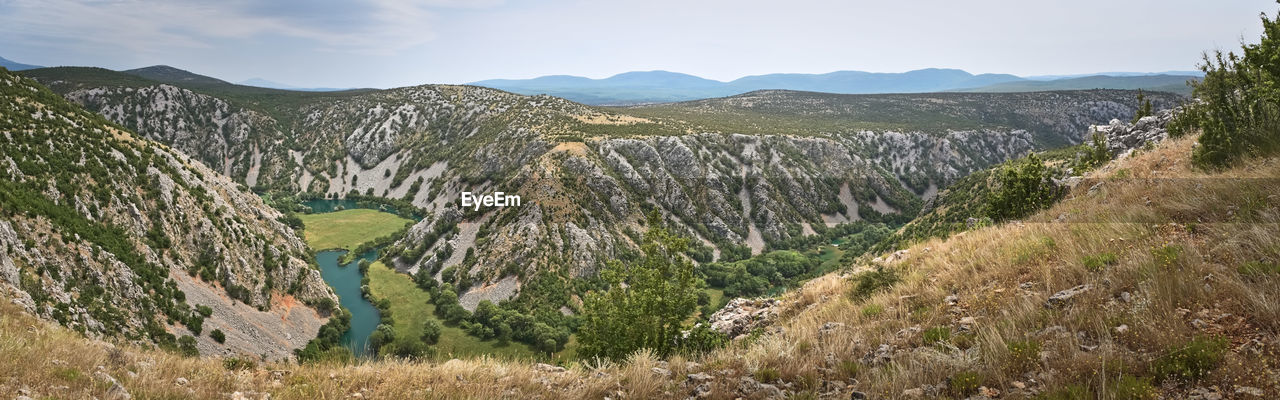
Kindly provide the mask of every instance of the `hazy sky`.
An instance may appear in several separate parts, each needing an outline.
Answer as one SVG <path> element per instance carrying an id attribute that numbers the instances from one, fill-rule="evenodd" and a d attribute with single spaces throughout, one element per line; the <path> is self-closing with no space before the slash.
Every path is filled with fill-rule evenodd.
<path id="1" fill-rule="evenodd" d="M 43 65 L 88 65 L 119 69 L 165 64 L 232 81 L 257 77 L 298 86 L 387 87 L 429 83 L 460 83 L 493 78 L 526 78 L 557 73 L 601 78 L 625 71 L 662 69 L 722 80 L 774 72 L 820 73 L 841 70 L 894 72 L 933 67 L 1025 75 L 1068 74 L 1107 71 L 1192 70 L 1204 49 L 1236 49 L 1242 37 L 1251 42 L 1259 37 L 1259 12 L 1275 13 L 1279 6 L 1272 0 L 875 1 L 741 0 L 546 1 L 528 0 L 259 0 L 0 0 L 0 55 L 13 61 Z"/>

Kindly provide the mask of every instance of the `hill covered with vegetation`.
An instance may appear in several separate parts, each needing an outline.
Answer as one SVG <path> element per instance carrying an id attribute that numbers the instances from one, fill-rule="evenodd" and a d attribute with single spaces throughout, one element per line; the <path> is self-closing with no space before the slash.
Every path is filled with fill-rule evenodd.
<path id="1" fill-rule="evenodd" d="M 276 220 L 283 216 L 237 184 L 163 144 L 152 142 L 73 104 L 31 80 L 0 69 L 0 130 L 6 138 L 0 145 L 0 240 L 5 250 L 0 256 L 0 284 L 14 303 L 32 314 L 55 320 L 86 335 L 179 349 L 191 354 L 249 353 L 272 359 L 289 358 L 327 318 L 337 299 L 308 262 L 306 247 L 288 226 Z"/>

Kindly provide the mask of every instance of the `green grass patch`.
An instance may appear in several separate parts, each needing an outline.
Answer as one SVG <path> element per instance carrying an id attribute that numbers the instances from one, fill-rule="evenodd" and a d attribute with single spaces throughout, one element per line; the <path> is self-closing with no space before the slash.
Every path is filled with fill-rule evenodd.
<path id="1" fill-rule="evenodd" d="M 1271 275 L 1280 275 L 1280 263 L 1256 261 L 1249 261 L 1240 265 L 1237 269 L 1240 274 L 1247 277 L 1253 277 Z"/>
<path id="2" fill-rule="evenodd" d="M 1096 272 L 1102 270 L 1107 266 L 1111 266 L 1116 264 L 1118 260 L 1117 254 L 1110 252 L 1105 252 L 1099 254 L 1087 256 L 1082 260 L 1083 265 L 1091 271 Z"/>
<path id="3" fill-rule="evenodd" d="M 369 209 L 351 209 L 336 212 L 302 215 L 304 239 L 313 250 L 342 249 L 353 251 L 362 244 L 377 238 L 393 234 L 413 221 L 390 213 Z"/>
<path id="4" fill-rule="evenodd" d="M 945 326 L 936 326 L 938 327 L 933 327 L 926 330 L 922 333 L 923 340 L 925 344 L 930 345 L 948 341 L 951 336 L 951 331 L 949 327 Z"/>
<path id="5" fill-rule="evenodd" d="M 483 341 L 454 326 L 448 326 L 434 316 L 435 307 L 430 301 L 430 294 L 418 287 L 408 275 L 398 273 L 379 262 L 373 262 L 368 271 L 369 284 L 372 296 L 379 301 L 386 298 L 391 304 L 390 310 L 394 320 L 395 339 L 392 343 L 419 339 L 423 332 L 423 327 L 427 320 L 434 320 L 441 325 L 441 334 L 438 343 L 434 346 L 436 356 L 444 359 L 470 357 L 485 355 L 506 359 L 539 359 L 539 355 L 524 344 L 515 342 L 500 344 L 496 341 Z"/>
<path id="6" fill-rule="evenodd" d="M 1196 381 L 1206 376 L 1220 364 L 1224 357 L 1229 344 L 1227 340 L 1222 338 L 1196 337 L 1184 345 L 1169 351 L 1153 362 L 1152 371 L 1157 379 L 1174 379 L 1186 381 Z"/>

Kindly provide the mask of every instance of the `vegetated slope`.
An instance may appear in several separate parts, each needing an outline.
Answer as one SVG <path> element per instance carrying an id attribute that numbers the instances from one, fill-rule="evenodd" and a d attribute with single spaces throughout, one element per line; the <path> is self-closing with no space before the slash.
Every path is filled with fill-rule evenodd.
<path id="1" fill-rule="evenodd" d="M 98 70 L 49 69 L 28 71 L 75 102 L 158 141 L 171 144 L 256 190 L 307 197 L 347 197 L 355 193 L 412 205 L 428 212 L 403 241 L 387 250 L 397 270 L 414 273 L 426 269 L 438 279 L 456 284 L 463 303 L 471 307 L 482 298 L 497 301 L 518 292 L 512 288 L 546 271 L 562 279 L 593 276 L 603 260 L 624 257 L 635 249 L 634 233 L 645 231 L 643 215 L 656 210 L 680 233 L 697 238 L 700 254 L 759 252 L 784 241 L 828 226 L 860 220 L 906 221 L 919 209 L 921 199 L 968 173 L 1050 143 L 1075 143 L 1087 125 L 1134 115 L 1136 93 L 1121 91 L 1056 92 L 1052 93 L 849 96 L 788 92 L 763 92 L 730 98 L 656 107 L 617 109 L 594 108 L 548 96 L 524 96 L 472 86 L 427 85 L 368 92 L 305 93 L 217 84 L 189 84 L 171 74 L 149 76 L 174 82 L 145 84 L 142 77 Z M 458 210 L 459 193 L 499 191 L 521 195 L 523 206 L 492 210 Z M 1171 106 L 1176 97 L 1152 94 L 1156 108 Z"/>
<path id="2" fill-rule="evenodd" d="M 56 321 L 95 338 L 105 336 L 208 354 L 245 353 L 274 359 L 291 357 L 291 349 L 303 346 L 327 318 L 303 303 L 332 307 L 337 299 L 307 262 L 306 245 L 277 219 L 282 215 L 232 181 L 164 145 L 149 141 L 71 103 L 32 81 L 0 69 L 0 130 L 6 138 L 0 143 L 0 244 L 0 288 L 27 312 Z M 215 328 L 225 334 L 225 344 L 209 336 Z"/>
<path id="3" fill-rule="evenodd" d="M 778 132 L 800 135 L 828 135 L 866 130 L 938 133 L 968 130 L 1024 130 L 1030 133 L 1035 144 L 1043 149 L 1082 142 L 1086 126 L 1106 122 L 1136 105 L 1136 91 L 1102 90 L 1015 93 L 939 93 L 856 95 L 770 90 L 764 90 L 730 97 L 669 104 L 631 107 L 626 111 L 638 116 L 667 118 L 744 133 Z M 1149 96 L 1155 109 L 1169 108 L 1181 102 L 1180 97 L 1166 93 L 1153 93 Z"/>
<path id="4" fill-rule="evenodd" d="M 1027 81 L 1005 82 L 954 90 L 962 92 L 1019 92 L 1061 90 L 1084 90 L 1101 88 L 1118 89 L 1142 89 L 1148 91 L 1168 92 L 1183 95 L 1190 95 L 1192 90 L 1187 81 L 1201 79 L 1197 76 L 1183 75 L 1116 76 L 1092 76 L 1052 80 L 1046 81 Z"/>
<path id="5" fill-rule="evenodd" d="M 1280 175 L 1276 159 L 1259 159 L 1222 172 L 1199 172 L 1189 164 L 1194 137 L 1170 141 L 1093 171 L 1085 179 L 1105 183 L 1098 189 L 1078 185 L 1062 202 L 1029 218 L 921 243 L 881 261 L 864 258 L 847 270 L 817 278 L 755 315 L 765 317 L 755 332 L 706 355 L 657 360 L 643 352 L 622 363 L 560 367 L 479 359 L 425 365 L 399 361 L 383 361 L 357 366 L 221 363 L 126 348 L 109 352 L 105 347 L 45 326 L 33 327 L 8 304 L 2 307 L 0 350 L 7 358 L 50 367 L 10 369 L 13 381 L 40 395 L 69 384 L 68 393 L 102 394 L 106 388 L 53 372 L 72 370 L 85 374 L 99 364 L 111 376 L 138 375 L 120 380 L 132 394 L 145 397 L 184 395 L 214 397 L 236 391 L 279 398 L 303 398 L 339 394 L 396 398 L 417 396 L 597 398 L 601 397 L 678 398 L 701 394 L 712 398 L 806 396 L 849 398 L 854 391 L 879 398 L 913 398 L 986 396 L 1076 398 L 1121 395 L 1178 398 L 1216 394 L 1241 398 L 1267 398 L 1280 392 L 1274 379 L 1277 311 L 1271 300 L 1280 292 L 1277 245 L 1280 223 L 1279 185 L 1265 184 Z"/>

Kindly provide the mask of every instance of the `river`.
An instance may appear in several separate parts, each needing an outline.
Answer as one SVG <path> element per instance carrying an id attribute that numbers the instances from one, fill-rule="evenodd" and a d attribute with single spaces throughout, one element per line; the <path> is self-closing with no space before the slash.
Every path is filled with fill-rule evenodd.
<path id="1" fill-rule="evenodd" d="M 324 281 L 331 286 L 339 297 L 340 305 L 351 313 L 351 327 L 342 337 L 342 342 L 358 357 L 368 356 L 367 342 L 369 337 L 381 320 L 380 312 L 370 301 L 363 297 L 361 290 L 361 282 L 362 278 L 357 265 L 360 260 L 377 260 L 377 250 L 370 250 L 357 259 L 346 265 L 339 265 L 338 260 L 345 250 L 329 250 L 319 252 L 316 257 Z"/>

